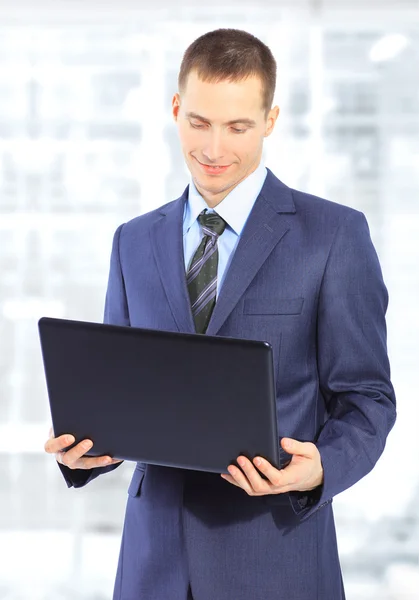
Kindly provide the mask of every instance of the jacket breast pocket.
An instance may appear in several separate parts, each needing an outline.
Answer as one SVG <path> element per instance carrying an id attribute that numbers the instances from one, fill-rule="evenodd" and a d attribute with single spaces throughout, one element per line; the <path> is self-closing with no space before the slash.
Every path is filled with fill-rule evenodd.
<path id="1" fill-rule="evenodd" d="M 132 476 L 131 482 L 128 489 L 128 495 L 132 497 L 138 497 L 141 493 L 141 489 L 145 473 L 146 465 L 143 463 L 138 463 L 136 467 Z"/>
<path id="2" fill-rule="evenodd" d="M 244 298 L 243 314 L 250 315 L 299 315 L 302 311 L 304 303 L 304 298 L 280 299 L 273 299 Z"/>

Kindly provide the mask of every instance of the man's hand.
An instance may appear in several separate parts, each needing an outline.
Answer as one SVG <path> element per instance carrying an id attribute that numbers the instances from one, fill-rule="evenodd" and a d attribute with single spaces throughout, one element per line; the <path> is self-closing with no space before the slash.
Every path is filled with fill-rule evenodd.
<path id="1" fill-rule="evenodd" d="M 63 450 L 75 442 L 74 436 L 67 434 L 55 438 L 52 427 L 49 433 L 50 437 L 44 445 L 45 451 L 50 454 L 55 454 L 57 462 L 72 469 L 88 469 L 112 465 L 124 461 L 112 459 L 110 456 L 90 457 L 83 456 L 92 448 L 93 444 L 91 440 L 84 440 L 80 442 L 70 450 L 66 451 Z"/>
<path id="2" fill-rule="evenodd" d="M 293 455 L 291 461 L 287 467 L 281 470 L 276 469 L 266 460 L 257 456 L 253 461 L 259 471 L 266 476 L 267 480 L 263 479 L 255 468 L 250 460 L 243 456 L 239 456 L 237 461 L 243 471 L 232 465 L 228 467 L 229 475 L 221 474 L 221 476 L 232 484 L 242 488 L 251 496 L 259 496 L 271 494 L 278 494 L 293 491 L 310 491 L 323 483 L 323 471 L 320 454 L 315 444 L 308 442 L 301 442 L 288 438 L 283 438 L 280 443 L 285 451 Z"/>

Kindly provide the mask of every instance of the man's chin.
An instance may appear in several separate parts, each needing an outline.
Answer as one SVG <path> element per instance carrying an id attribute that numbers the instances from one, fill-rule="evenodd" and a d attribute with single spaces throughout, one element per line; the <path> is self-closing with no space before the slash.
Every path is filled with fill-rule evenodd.
<path id="1" fill-rule="evenodd" d="M 231 182 L 226 182 L 223 184 L 219 182 L 211 184 L 211 182 L 203 181 L 197 177 L 193 177 L 195 185 L 199 191 L 200 190 L 216 195 L 220 194 L 228 190 L 235 184 Z"/>

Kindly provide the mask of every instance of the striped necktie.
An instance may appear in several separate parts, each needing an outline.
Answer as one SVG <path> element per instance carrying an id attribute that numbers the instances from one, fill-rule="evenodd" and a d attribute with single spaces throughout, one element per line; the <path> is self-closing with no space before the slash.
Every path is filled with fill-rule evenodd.
<path id="1" fill-rule="evenodd" d="M 205 333 L 215 304 L 217 288 L 218 248 L 217 242 L 218 238 L 223 232 L 226 226 L 226 222 L 216 213 L 207 213 L 206 209 L 199 214 L 198 220 L 201 226 L 204 235 L 193 257 L 186 277 L 192 312 L 197 333 Z"/>

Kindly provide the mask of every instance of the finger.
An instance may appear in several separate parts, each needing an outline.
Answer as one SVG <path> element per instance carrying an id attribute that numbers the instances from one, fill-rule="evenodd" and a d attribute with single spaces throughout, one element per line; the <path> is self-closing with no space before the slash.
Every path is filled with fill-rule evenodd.
<path id="1" fill-rule="evenodd" d="M 61 464 L 65 464 L 64 463 L 63 461 L 65 452 L 58 452 L 55 454 L 57 462 Z"/>
<path id="2" fill-rule="evenodd" d="M 280 470 L 276 468 L 272 465 L 265 459 L 261 457 L 256 457 L 253 461 L 257 468 L 262 473 L 266 476 L 270 484 L 276 487 L 283 485 L 285 485 L 284 480 L 284 473 L 285 469 Z"/>
<path id="3" fill-rule="evenodd" d="M 121 462 L 124 462 L 121 460 L 113 459 L 109 456 L 102 456 L 98 457 L 84 457 L 80 459 L 82 467 L 75 467 L 80 468 L 89 469 L 102 467 L 107 466 Z"/>
<path id="4" fill-rule="evenodd" d="M 307 457 L 308 458 L 313 458 L 317 449 L 313 443 L 309 442 L 300 442 L 297 440 L 289 438 L 282 438 L 281 445 L 285 451 L 291 454 L 295 454 Z"/>
<path id="5" fill-rule="evenodd" d="M 70 467 L 78 461 L 93 447 L 93 443 L 91 440 L 85 439 L 69 450 L 64 454 L 66 454 L 65 461 L 65 465 Z M 81 466 L 76 468 L 87 468 L 83 466 Z"/>
<path id="6" fill-rule="evenodd" d="M 307 477 L 307 468 L 311 469 L 312 465 L 311 461 L 305 457 L 301 457 L 300 462 L 295 462 L 294 457 L 292 460 L 284 469 L 279 470 L 274 467 L 267 461 L 260 457 L 256 457 L 254 461 L 258 468 L 268 479 L 272 485 L 274 493 L 280 492 L 281 493 L 297 490 L 303 484 Z"/>
<path id="7" fill-rule="evenodd" d="M 231 464 L 228 468 L 229 473 L 236 483 L 250 495 L 254 492 L 249 482 L 246 477 L 240 469 L 232 465 Z"/>
<path id="8" fill-rule="evenodd" d="M 252 462 L 245 457 L 239 456 L 237 460 L 251 486 L 252 490 L 257 493 L 269 493 L 271 487 L 268 482 L 262 479 Z"/>
<path id="9" fill-rule="evenodd" d="M 48 453 L 54 454 L 74 443 L 75 439 L 71 434 L 65 434 L 57 438 L 51 437 L 44 445 L 44 450 Z"/>
<path id="10" fill-rule="evenodd" d="M 67 455 L 69 453 L 63 452 L 65 453 L 59 453 L 60 457 L 61 458 L 57 461 L 73 470 L 76 469 L 80 469 L 87 470 L 95 468 L 103 467 L 123 462 L 123 460 L 118 459 L 114 459 L 109 456 L 93 457 L 82 457 L 74 461 L 69 462 Z"/>
<path id="11" fill-rule="evenodd" d="M 234 479 L 231 475 L 228 475 L 223 473 L 222 475 L 221 473 L 221 477 L 230 483 L 238 487 L 241 487 Z"/>
<path id="12" fill-rule="evenodd" d="M 301 485 L 306 478 L 306 469 L 307 465 L 305 465 L 290 463 L 288 466 L 280 471 L 276 480 L 275 488 L 282 493 L 288 491 L 294 491 L 298 490 Z"/>

